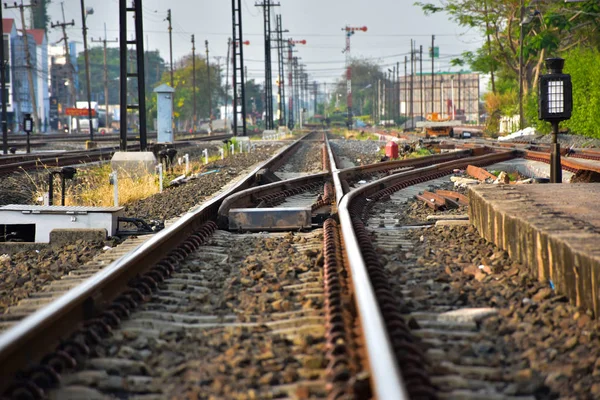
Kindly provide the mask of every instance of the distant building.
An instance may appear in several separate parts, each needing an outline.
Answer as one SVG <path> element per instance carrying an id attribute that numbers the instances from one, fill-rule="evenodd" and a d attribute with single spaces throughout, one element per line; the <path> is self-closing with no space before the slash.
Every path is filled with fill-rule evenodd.
<path id="1" fill-rule="evenodd" d="M 5 52 L 4 56 L 4 60 L 6 67 L 6 93 L 0 93 L 0 96 L 6 96 L 7 112 L 7 117 L 9 129 L 14 130 L 15 124 L 15 114 L 13 96 L 13 84 L 12 73 L 13 57 L 12 44 L 18 34 L 13 19 L 3 19 L 3 36 Z"/>
<path id="2" fill-rule="evenodd" d="M 419 74 L 415 73 L 412 79 L 408 76 L 400 76 L 397 87 L 400 100 L 400 114 L 410 118 L 412 108 L 412 114 L 415 118 L 419 116 L 426 119 L 426 115 L 433 112 L 438 113 L 440 117 L 461 120 L 465 123 L 479 124 L 480 75 L 476 73 L 461 71 L 459 72 L 436 72 L 433 77 L 433 87 L 431 73 L 423 73 L 423 80 Z"/>
<path id="3" fill-rule="evenodd" d="M 39 131 L 47 130 L 49 119 L 48 64 L 47 47 L 47 39 L 45 31 L 41 29 L 33 29 L 26 32 L 29 48 L 25 50 L 24 32 L 18 33 L 14 19 L 3 19 L 3 37 L 6 51 L 5 58 L 7 65 L 7 117 L 9 128 L 14 131 L 21 131 L 20 126 L 25 113 L 33 113 L 33 102 L 30 96 L 28 74 L 25 51 L 29 51 L 33 78 L 33 83 L 38 116 L 40 121 Z"/>

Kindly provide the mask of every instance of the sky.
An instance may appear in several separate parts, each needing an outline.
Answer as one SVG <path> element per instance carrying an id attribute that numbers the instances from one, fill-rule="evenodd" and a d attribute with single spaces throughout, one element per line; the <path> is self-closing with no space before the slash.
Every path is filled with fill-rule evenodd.
<path id="1" fill-rule="evenodd" d="M 345 46 L 344 26 L 367 26 L 368 32 L 359 32 L 352 37 L 352 57 L 372 59 L 386 69 L 400 61 L 402 72 L 405 55 L 410 54 L 410 42 L 411 38 L 424 48 L 424 69 L 430 72 L 431 64 L 427 54 L 432 34 L 436 36 L 436 46 L 440 46 L 440 58 L 436 63 L 436 69 L 451 70 L 447 62 L 467 50 L 474 50 L 482 44 L 483 38 L 478 31 L 461 28 L 445 15 L 426 16 L 412 0 L 278 0 L 280 7 L 273 7 L 274 13 L 282 15 L 283 28 L 289 30 L 283 37 L 307 41 L 306 46 L 298 45 L 296 54 L 306 66 L 310 79 L 322 82 L 333 82 L 341 77 L 344 71 L 345 56 L 342 52 Z M 191 52 L 191 34 L 196 37 L 196 52 L 204 54 L 204 41 L 209 40 L 211 62 L 225 63 L 228 39 L 232 34 L 231 0 L 143 0 L 145 44 L 147 50 L 159 50 L 164 59 L 169 63 L 169 43 L 167 9 L 171 8 L 173 25 L 173 58 L 175 62 Z M 264 45 L 262 8 L 255 7 L 254 0 L 242 0 L 244 39 L 251 43 L 243 49 L 250 79 L 264 80 Z M 85 6 L 95 11 L 87 17 L 88 38 L 102 39 L 106 33 L 109 40 L 117 39 L 119 32 L 119 0 L 85 0 Z M 65 20 L 75 20 L 75 26 L 68 28 L 69 41 L 78 42 L 78 51 L 83 49 L 80 0 L 64 0 Z M 52 0 L 49 9 L 50 19 L 55 23 L 62 20 L 60 0 Z M 49 43 L 56 43 L 62 36 L 61 30 L 56 28 L 49 31 Z M 4 10 L 4 18 L 19 19 L 16 10 Z M 132 19 L 128 23 L 129 34 L 134 35 Z M 90 41 L 89 46 L 101 45 Z M 276 51 L 271 57 L 276 61 Z M 275 30 L 275 17 L 272 21 Z M 222 57 L 220 61 L 213 57 Z"/>

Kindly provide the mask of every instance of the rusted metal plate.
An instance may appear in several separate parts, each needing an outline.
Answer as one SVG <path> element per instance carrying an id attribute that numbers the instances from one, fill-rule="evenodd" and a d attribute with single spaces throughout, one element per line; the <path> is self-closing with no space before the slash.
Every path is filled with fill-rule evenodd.
<path id="1" fill-rule="evenodd" d="M 245 208 L 231 209 L 229 212 L 229 230 L 264 231 L 279 231 L 305 229 L 311 227 L 312 217 L 312 212 L 311 207 L 306 207 L 302 208 Z"/>

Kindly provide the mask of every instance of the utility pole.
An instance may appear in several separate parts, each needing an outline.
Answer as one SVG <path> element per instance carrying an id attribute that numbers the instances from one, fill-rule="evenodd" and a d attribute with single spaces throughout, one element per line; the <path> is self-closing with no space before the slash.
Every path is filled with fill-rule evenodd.
<path id="1" fill-rule="evenodd" d="M 109 100 L 108 72 L 107 57 L 107 42 L 118 42 L 118 39 L 112 40 L 108 40 L 106 30 L 106 24 L 104 24 L 105 34 L 103 39 L 97 39 L 91 38 L 92 42 L 102 42 L 103 44 L 104 71 L 104 94 L 105 100 L 106 122 L 106 128 L 109 129 L 110 125 Z"/>
<path id="2" fill-rule="evenodd" d="M 271 3 L 271 0 L 265 0 L 261 3 L 256 3 L 255 7 L 263 7 L 264 15 L 264 32 L 265 54 L 265 125 L 266 129 L 270 130 L 274 128 L 273 117 L 273 104 L 272 100 L 273 96 L 272 79 L 271 45 L 271 7 L 281 6 L 278 4 Z"/>
<path id="3" fill-rule="evenodd" d="M 31 99 L 32 109 L 32 114 L 34 122 L 34 128 L 39 131 L 39 121 L 36 95 L 34 85 L 33 74 L 31 62 L 31 55 L 29 49 L 29 43 L 24 13 L 24 9 L 36 6 L 35 2 L 28 5 L 24 5 L 22 0 L 20 6 L 15 2 L 13 6 L 4 5 L 6 9 L 10 9 L 19 8 L 21 17 L 23 38 L 25 50 L 27 75 L 28 79 L 29 93 Z"/>
<path id="4" fill-rule="evenodd" d="M 278 104 L 279 118 L 278 126 L 286 126 L 285 97 L 286 99 L 285 87 L 285 72 L 284 51 L 285 47 L 283 37 L 284 31 L 282 25 L 281 15 L 277 15 L 276 20 L 277 24 L 276 31 L 277 36 L 278 64 L 278 94 L 279 100 Z"/>
<path id="5" fill-rule="evenodd" d="M 209 113 L 209 135 L 212 134 L 213 125 L 212 124 L 213 115 L 212 112 L 212 100 L 211 81 L 210 74 L 209 51 L 209 44 L 208 40 L 205 40 L 206 58 L 208 89 Z"/>
<path id="6" fill-rule="evenodd" d="M 367 26 L 361 27 L 353 27 L 347 26 L 341 30 L 346 32 L 346 46 L 344 52 L 346 55 L 347 79 L 347 95 L 348 129 L 352 129 L 353 124 L 352 111 L 352 76 L 351 61 L 352 63 L 351 54 L 351 37 L 358 31 L 367 32 Z"/>
<path id="7" fill-rule="evenodd" d="M 191 35 L 192 51 L 192 82 L 193 104 L 192 127 L 192 132 L 196 132 L 197 109 L 196 94 L 196 60 L 195 49 L 196 51 L 195 44 L 195 35 L 193 34 Z"/>
<path id="8" fill-rule="evenodd" d="M 431 110 L 432 114 L 434 111 L 434 87 L 435 89 L 434 80 L 434 70 L 435 48 L 435 35 L 432 35 L 431 56 Z"/>
<path id="9" fill-rule="evenodd" d="M 67 32 L 66 31 L 66 27 L 70 26 L 74 26 L 74 20 L 68 23 L 65 22 L 64 7 L 64 2 L 61 2 L 61 5 L 63 21 L 62 23 L 51 24 L 52 28 L 58 27 L 62 27 L 64 45 L 65 47 L 65 65 L 67 69 L 68 75 L 67 80 L 70 98 L 69 106 L 75 106 L 76 97 L 74 81 L 74 68 L 71 61 Z"/>
<path id="10" fill-rule="evenodd" d="M 174 88 L 174 69 L 173 65 L 172 36 L 172 20 L 171 9 L 168 9 L 167 12 L 168 29 L 169 37 L 169 42 L 170 64 L 170 79 L 171 87 Z"/>
<path id="11" fill-rule="evenodd" d="M 295 67 L 296 57 L 292 57 L 294 52 L 293 47 L 298 44 L 306 45 L 306 40 L 299 40 L 287 39 L 288 49 L 288 67 L 289 71 L 288 76 L 288 85 L 290 92 L 289 96 L 288 121 L 288 125 L 289 129 L 293 129 L 295 124 L 294 115 L 299 116 L 295 112 L 296 104 L 295 95 L 297 87 L 294 85 L 295 79 L 295 73 L 294 71 Z"/>
<path id="12" fill-rule="evenodd" d="M 228 113 L 228 101 L 229 79 L 229 70 L 230 58 L 230 54 L 232 43 L 232 39 L 228 37 L 228 43 L 226 63 L 225 89 L 225 131 L 228 135 L 229 132 Z M 235 110 L 234 113 L 235 116 Z"/>

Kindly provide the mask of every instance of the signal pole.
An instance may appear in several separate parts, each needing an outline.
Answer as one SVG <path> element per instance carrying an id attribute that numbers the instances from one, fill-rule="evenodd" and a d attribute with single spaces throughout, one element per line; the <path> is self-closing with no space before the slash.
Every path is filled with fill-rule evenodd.
<path id="1" fill-rule="evenodd" d="M 296 88 L 294 84 L 295 78 L 295 65 L 294 63 L 296 58 L 292 56 L 294 52 L 293 47 L 298 44 L 306 45 L 306 40 L 299 40 L 287 39 L 288 49 L 288 65 L 289 69 L 288 80 L 288 85 L 290 93 L 288 97 L 289 97 L 288 120 L 288 125 L 289 129 L 293 129 L 295 122 L 294 117 L 296 104 L 294 99 L 297 87 Z"/>
<path id="2" fill-rule="evenodd" d="M 347 102 L 348 124 L 348 129 L 352 129 L 353 124 L 352 111 L 352 85 L 351 87 L 352 76 L 351 61 L 352 63 L 351 54 L 351 37 L 358 31 L 367 32 L 367 26 L 361 27 L 351 27 L 347 26 L 341 30 L 346 32 L 346 46 L 344 51 L 343 51 L 346 55 L 347 79 Z"/>
<path id="3" fill-rule="evenodd" d="M 19 8 L 21 17 L 23 38 L 24 42 L 26 59 L 26 65 L 29 89 L 29 94 L 31 99 L 32 109 L 32 114 L 34 122 L 34 128 L 39 131 L 39 120 L 37 108 L 37 101 L 34 86 L 33 74 L 31 62 L 31 55 L 29 49 L 28 37 L 25 18 L 24 13 L 24 8 L 30 8 L 36 6 L 35 3 L 27 5 L 23 5 L 23 0 L 21 0 L 21 4 L 19 6 L 15 1 L 14 6 L 9 6 L 5 3 L 4 7 L 7 9 Z"/>
<path id="4" fill-rule="evenodd" d="M 106 32 L 106 24 L 104 24 L 105 34 L 103 39 L 96 39 L 92 38 L 91 41 L 94 42 L 102 42 L 103 44 L 104 71 L 104 95 L 105 99 L 106 121 L 106 126 L 107 130 L 110 126 L 109 101 L 108 76 L 107 53 L 107 42 L 118 42 L 118 37 L 114 40 L 108 40 Z"/>
<path id="5" fill-rule="evenodd" d="M 73 20 L 69 23 L 65 23 L 64 6 L 64 2 L 61 2 L 61 5 L 63 21 L 62 23 L 51 24 L 52 28 L 58 27 L 62 27 L 64 46 L 65 44 L 65 64 L 67 69 L 68 75 L 67 79 L 70 98 L 69 106 L 73 106 L 76 100 L 76 96 L 73 76 L 74 72 L 74 68 L 71 62 L 70 52 L 69 51 L 68 38 L 66 30 L 66 27 L 75 25 Z"/>

